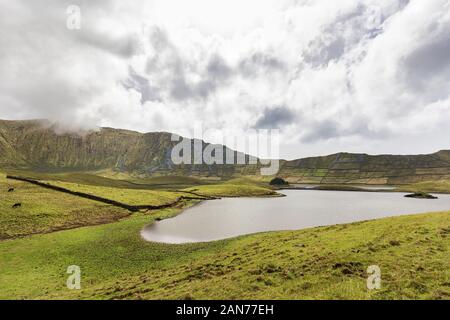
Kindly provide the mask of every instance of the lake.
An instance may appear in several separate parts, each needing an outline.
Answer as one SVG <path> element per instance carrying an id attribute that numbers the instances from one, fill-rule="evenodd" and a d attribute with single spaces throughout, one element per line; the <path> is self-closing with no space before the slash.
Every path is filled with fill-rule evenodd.
<path id="1" fill-rule="evenodd" d="M 357 188 L 364 190 L 374 190 L 372 191 L 379 190 L 395 190 L 397 186 L 387 185 L 370 185 L 364 184 L 366 185 L 356 184 L 347 184 L 343 186 L 347 186 Z M 308 189 L 312 189 L 321 186 L 320 184 L 290 184 L 291 187 Z M 321 185 L 325 187 L 327 186 L 325 185 Z"/>
<path id="2" fill-rule="evenodd" d="M 440 194 L 438 199 L 429 200 L 425 199 L 404 198 L 405 193 L 389 192 L 357 192 L 306 190 L 285 190 L 281 191 L 287 197 L 263 198 L 225 198 L 218 200 L 205 201 L 186 210 L 182 213 L 175 217 L 157 222 L 147 226 L 140 233 L 145 240 L 150 241 L 179 244 L 183 243 L 211 241 L 260 232 L 284 230 L 295 230 L 313 227 L 346 223 L 400 215 L 437 211 L 450 210 L 450 195 Z"/>

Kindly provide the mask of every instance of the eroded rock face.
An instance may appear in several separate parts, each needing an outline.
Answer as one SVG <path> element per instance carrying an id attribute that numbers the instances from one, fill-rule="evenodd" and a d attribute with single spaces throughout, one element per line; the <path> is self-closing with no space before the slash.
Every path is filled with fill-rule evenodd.
<path id="1" fill-rule="evenodd" d="M 0 123 L 0 128 L 3 139 L 1 149 L 10 150 L 1 159 L 0 163 L 26 167 L 45 169 L 63 169 L 67 168 L 76 169 L 114 168 L 127 170 L 159 163 L 163 158 L 163 151 L 170 146 L 170 135 L 166 133 L 141 134 L 136 132 L 106 128 L 81 134 L 57 134 L 53 128 L 41 126 L 38 122 L 25 121 L 10 123 Z"/>
<path id="2" fill-rule="evenodd" d="M 347 183 L 358 184 L 371 184 L 375 185 L 388 184 L 396 185 L 399 184 L 408 184 L 425 181 L 430 181 L 442 179 L 450 179 L 450 150 L 444 150 L 433 154 L 427 155 L 381 155 L 373 156 L 365 154 L 360 154 L 340 153 L 328 156 L 300 159 L 286 162 L 282 162 L 280 174 L 293 183 L 310 183 L 343 184 Z"/>

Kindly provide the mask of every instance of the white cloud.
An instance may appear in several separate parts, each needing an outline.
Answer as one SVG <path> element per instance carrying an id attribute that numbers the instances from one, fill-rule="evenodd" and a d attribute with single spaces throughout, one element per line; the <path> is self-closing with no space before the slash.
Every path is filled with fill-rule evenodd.
<path id="1" fill-rule="evenodd" d="M 70 2 L 53 0 L 13 1 L 1 0 L 0 21 L 0 118 L 48 118 L 68 124 L 72 127 L 100 125 L 147 131 L 187 132 L 198 121 L 206 127 L 240 131 L 248 128 L 266 126 L 282 126 L 283 156 L 288 158 L 341 151 L 380 153 L 408 153 L 429 152 L 448 147 L 450 132 L 447 123 L 450 113 L 450 13 L 448 0 L 414 0 L 278 1 L 274 0 L 217 2 L 208 0 L 178 1 L 174 0 L 137 1 L 132 5 L 116 0 Z M 69 31 L 65 28 L 66 8 L 71 3 L 81 7 L 82 29 Z"/>

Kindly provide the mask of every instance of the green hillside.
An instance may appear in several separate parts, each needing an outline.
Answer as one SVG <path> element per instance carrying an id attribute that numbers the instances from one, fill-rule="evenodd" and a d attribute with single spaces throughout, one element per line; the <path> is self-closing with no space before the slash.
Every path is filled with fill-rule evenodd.
<path id="1" fill-rule="evenodd" d="M 448 274 L 449 266 L 448 252 L 449 212 L 397 217 L 296 231 L 262 233 L 214 242 L 178 245 L 145 242 L 138 233 L 145 224 L 176 215 L 181 210 L 172 208 L 148 213 L 137 213 L 118 222 L 32 236 L 24 238 L 0 241 L 1 299 L 215 299 L 450 299 Z M 82 270 L 82 290 L 70 290 L 66 289 L 67 265 L 78 264 Z M 378 265 L 382 272 L 382 286 L 380 290 L 366 290 L 367 268 L 371 265 Z"/>

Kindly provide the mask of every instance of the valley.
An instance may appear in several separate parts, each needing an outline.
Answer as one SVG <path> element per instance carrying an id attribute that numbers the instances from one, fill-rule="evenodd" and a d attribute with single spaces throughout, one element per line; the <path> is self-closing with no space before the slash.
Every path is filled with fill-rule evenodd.
<path id="1" fill-rule="evenodd" d="M 256 167 L 200 165 L 195 167 L 174 166 L 164 158 L 166 142 L 164 135 L 145 135 L 114 129 L 103 129 L 88 136 L 57 135 L 28 123 L 10 123 L 1 127 L 0 206 L 0 298 L 7 299 L 450 299 L 449 258 L 450 207 L 439 209 L 422 201 L 437 201 L 403 198 L 404 192 L 431 192 L 445 199 L 450 191 L 448 175 L 448 150 L 424 156 L 360 156 L 345 154 L 281 162 L 280 176 L 292 184 L 282 188 L 296 187 L 297 182 L 315 190 L 282 190 L 269 184 L 271 177 L 258 176 Z M 145 226 L 157 225 L 167 219 L 176 217 L 186 209 L 197 208 L 199 203 L 208 204 L 240 197 L 253 201 L 248 208 L 239 204 L 232 210 L 238 221 L 248 218 L 256 223 L 259 218 L 249 218 L 258 200 L 293 199 L 299 205 L 331 203 L 337 206 L 340 198 L 347 206 L 321 208 L 331 222 L 237 233 L 217 241 L 172 244 L 144 240 L 141 233 Z M 361 221 L 340 219 L 353 213 L 352 201 L 363 206 L 370 194 L 380 199 L 394 198 L 403 201 L 421 201 L 419 206 L 396 217 L 381 209 Z M 382 272 L 382 289 L 369 291 L 366 286 L 367 267 L 378 264 Z M 78 265 L 82 271 L 81 290 L 69 290 L 66 286 L 67 266 Z M 287 209 L 277 205 L 271 209 L 275 226 Z M 323 192 L 337 195 L 335 199 L 322 200 Z M 7 175 L 24 178 L 38 183 L 9 179 Z M 226 209 L 215 208 L 214 214 L 226 214 Z M 138 155 L 145 149 L 144 155 L 131 158 L 133 148 Z M 300 206 L 296 213 L 311 213 Z M 292 198 L 296 192 L 302 192 L 303 198 Z M 199 220 L 206 224 L 208 215 Z M 354 198 L 362 192 L 362 198 Z"/>
<path id="2" fill-rule="evenodd" d="M 177 207 L 155 210 L 142 210 L 133 213 L 126 210 L 50 190 L 22 182 L 8 179 L 3 175 L 1 180 L 2 200 L 2 236 L 4 240 L 0 241 L 1 298 L 36 299 L 205 299 L 213 298 L 232 299 L 240 298 L 257 299 L 271 298 L 314 299 L 449 299 L 448 278 L 449 262 L 448 258 L 450 211 L 389 218 L 301 230 L 261 233 L 218 241 L 176 245 L 144 241 L 139 233 L 145 225 L 178 215 L 182 210 L 196 204 L 200 200 L 184 200 Z M 191 186 L 187 189 L 206 196 L 270 196 L 274 192 L 261 182 L 243 179 L 218 184 Z M 130 200 L 139 201 L 141 192 L 145 193 L 146 201 L 157 204 L 177 196 L 179 191 L 163 191 L 164 196 L 154 196 L 154 190 L 140 190 L 105 187 L 47 180 L 53 183 L 123 199 L 132 194 Z M 366 268 L 373 264 L 380 265 L 383 271 L 383 290 L 369 291 L 365 288 Z M 82 290 L 68 290 L 65 286 L 67 265 L 79 265 L 83 273 Z M 11 209 L 10 204 L 19 200 L 23 206 L 19 209 Z M 14 187 L 14 192 L 6 193 L 9 187 Z"/>

